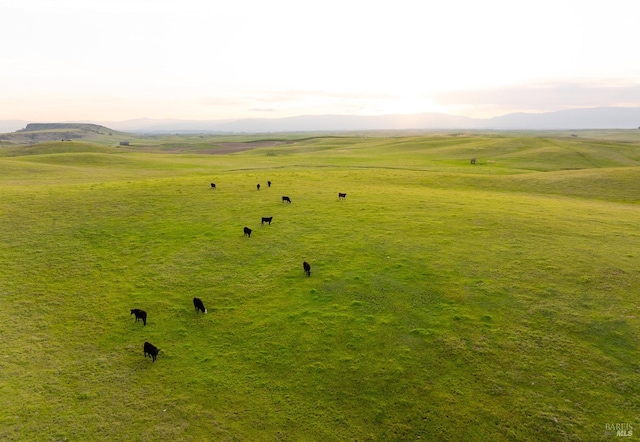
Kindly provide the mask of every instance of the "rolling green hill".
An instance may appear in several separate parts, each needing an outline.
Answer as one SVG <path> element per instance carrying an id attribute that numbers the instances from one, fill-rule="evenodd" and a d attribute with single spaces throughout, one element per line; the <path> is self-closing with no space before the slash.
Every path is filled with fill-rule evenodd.
<path id="1" fill-rule="evenodd" d="M 137 137 L 133 135 L 119 132 L 103 126 L 94 124 L 66 123 L 30 123 L 23 129 L 12 133 L 0 134 L 0 148 L 4 145 L 32 145 L 38 143 L 45 143 L 54 141 L 69 142 L 81 140 L 101 144 L 112 144 L 116 145 L 121 141 L 130 140 Z"/>
<path id="2" fill-rule="evenodd" d="M 6 148 L 0 158 L 0 434 L 1 440 L 315 440 L 319 441 L 382 440 L 504 441 L 511 440 L 611 440 L 610 423 L 637 426 L 640 397 L 640 274 L 637 267 L 640 244 L 640 146 L 620 132 L 613 137 L 491 134 L 291 137 L 282 143 L 217 155 L 196 153 L 260 138 L 170 137 L 141 139 L 127 150 L 97 143 L 61 142 Z M 156 363 L 142 355 L 145 340 L 161 348 Z M 134 307 L 148 311 L 146 327 L 129 314 Z M 196 314 L 192 302 L 195 295 L 203 300 L 209 314 Z M 304 276 L 302 261 L 311 262 L 311 277 Z M 272 225 L 260 225 L 262 216 L 274 216 Z M 254 229 L 250 239 L 243 236 L 244 226 Z"/>

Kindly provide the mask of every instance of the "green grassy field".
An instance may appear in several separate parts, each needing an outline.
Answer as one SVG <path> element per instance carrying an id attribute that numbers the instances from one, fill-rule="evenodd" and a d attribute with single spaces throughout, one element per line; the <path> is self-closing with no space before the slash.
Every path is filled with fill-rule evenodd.
<path id="1" fill-rule="evenodd" d="M 222 155 L 197 154 L 197 149 L 215 150 L 221 141 L 217 137 L 140 139 L 129 150 L 88 142 L 47 143 L 0 149 L 0 440 L 367 441 L 399 440 L 488 441 L 529 440 L 616 440 L 606 425 L 624 422 L 640 432 L 640 271 L 640 141 L 634 132 L 578 134 L 463 134 L 451 135 L 308 137 L 291 143 Z M 142 355 L 145 340 L 162 349 L 155 364 Z M 146 327 L 128 313 L 132 307 L 149 313 Z M 195 314 L 192 297 L 203 299 L 209 314 Z M 311 278 L 303 274 L 302 261 L 312 263 Z M 259 224 L 262 216 L 274 216 L 272 226 Z M 243 236 L 243 226 L 254 229 L 250 239 Z M 293 204 L 282 204 L 281 195 L 290 195 Z"/>

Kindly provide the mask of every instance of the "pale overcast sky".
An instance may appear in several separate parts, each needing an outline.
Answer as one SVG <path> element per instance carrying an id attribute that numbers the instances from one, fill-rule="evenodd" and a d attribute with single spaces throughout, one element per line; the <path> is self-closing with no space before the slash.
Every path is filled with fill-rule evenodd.
<path id="1" fill-rule="evenodd" d="M 142 117 L 189 119 L 273 118 L 305 114 L 367 114 L 440 112 L 484 118 L 516 111 L 541 112 L 577 107 L 618 106 L 640 106 L 640 64 L 638 60 L 640 0 L 591 1 L 587 0 L 422 0 L 366 1 L 236 0 L 230 1 L 178 0 L 0 0 L 0 118 L 34 121 L 118 121 Z"/>

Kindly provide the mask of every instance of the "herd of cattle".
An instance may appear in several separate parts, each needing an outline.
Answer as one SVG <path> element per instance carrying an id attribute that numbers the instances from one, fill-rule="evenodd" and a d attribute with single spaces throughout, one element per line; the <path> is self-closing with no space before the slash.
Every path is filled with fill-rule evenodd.
<path id="1" fill-rule="evenodd" d="M 155 362 L 160 349 L 150 343 L 145 341 L 143 348 L 145 359 L 147 356 L 151 357 L 153 362 Z M 130 310 L 130 315 L 135 315 L 135 322 L 142 320 L 144 326 L 146 326 L 147 317 L 147 313 L 143 310 L 136 308 Z M 193 297 L 193 302 L 196 313 L 200 312 L 206 315 L 207 311 L 203 302 L 199 297 Z M 304 272 L 309 278 L 311 274 L 311 266 L 307 261 L 303 261 L 303 268 Z M 262 217 L 262 226 L 266 221 L 270 226 L 273 217 Z M 249 227 L 244 227 L 244 236 L 250 237 L 252 231 Z M 286 202 L 291 203 L 291 199 L 287 196 L 282 196 L 282 203 Z M 338 193 L 338 199 L 346 199 L 346 193 Z M 211 188 L 216 189 L 215 183 L 211 183 Z M 271 187 L 271 181 L 268 181 L 268 187 Z M 260 190 L 260 184 L 257 184 L 257 190 Z"/>
<path id="2" fill-rule="evenodd" d="M 152 344 L 148 342 L 144 342 L 143 348 L 145 359 L 147 356 L 151 357 L 154 363 L 160 350 Z M 135 314 L 136 322 L 140 319 L 142 319 L 144 327 L 146 324 L 147 313 L 140 309 L 131 309 L 131 314 Z M 197 314 L 200 311 L 205 314 L 207 313 L 207 309 L 205 308 L 203 303 L 201 299 L 197 297 L 193 297 L 193 303 Z"/>

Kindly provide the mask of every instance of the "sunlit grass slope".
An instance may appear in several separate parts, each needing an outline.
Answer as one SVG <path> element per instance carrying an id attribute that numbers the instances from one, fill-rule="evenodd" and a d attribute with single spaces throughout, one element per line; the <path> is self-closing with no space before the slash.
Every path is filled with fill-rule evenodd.
<path id="1" fill-rule="evenodd" d="M 221 156 L 94 152 L 49 153 L 0 159 L 0 337 L 0 440 L 452 440 L 607 440 L 605 424 L 619 422 L 640 425 L 639 300 L 640 207 L 637 203 L 637 148 L 561 139 L 437 136 L 418 138 L 327 138 Z M 565 153 L 544 164 L 544 149 L 582 152 L 593 166 L 573 171 L 575 157 Z M 155 364 L 143 356 L 142 345 L 147 340 L 162 349 Z M 148 311 L 146 327 L 129 315 L 131 307 Z M 208 315 L 195 314 L 192 297 L 204 300 Z M 310 279 L 302 271 L 303 259 L 313 265 Z M 272 226 L 259 224 L 262 216 L 273 216 Z M 254 229 L 250 239 L 243 236 L 242 227 Z M 507 148 L 520 143 L 521 157 Z M 281 203 L 281 195 L 291 196 L 292 204 Z M 469 165 L 471 153 L 480 163 Z"/>

